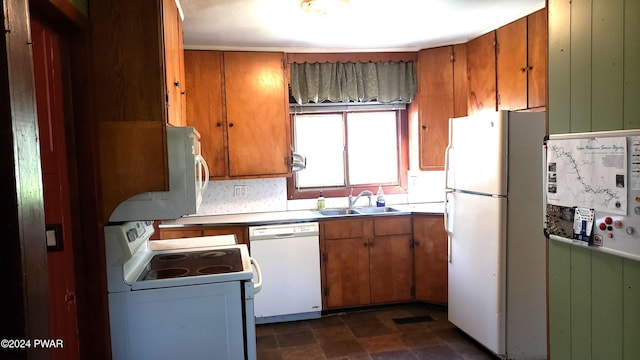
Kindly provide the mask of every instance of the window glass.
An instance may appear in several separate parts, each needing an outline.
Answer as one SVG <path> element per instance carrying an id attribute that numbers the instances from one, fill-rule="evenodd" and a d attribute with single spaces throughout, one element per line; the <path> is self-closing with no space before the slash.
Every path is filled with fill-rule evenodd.
<path id="1" fill-rule="evenodd" d="M 353 185 L 397 183 L 398 179 L 397 127 L 396 112 L 389 111 L 385 112 L 347 113 L 348 157 L 349 183 Z"/>
<path id="2" fill-rule="evenodd" d="M 306 169 L 295 173 L 295 189 L 328 188 L 341 188 L 362 185 L 399 185 L 399 180 L 398 111 L 363 111 L 361 112 L 349 112 L 298 114 L 293 117 L 294 144 L 296 151 L 307 158 Z"/>
<path id="3" fill-rule="evenodd" d="M 296 151 L 306 157 L 308 166 L 302 171 L 296 172 L 296 187 L 301 188 L 345 186 L 344 141 L 343 121 L 342 114 L 314 114 L 312 115 L 295 115 L 294 120 L 294 140 Z"/>

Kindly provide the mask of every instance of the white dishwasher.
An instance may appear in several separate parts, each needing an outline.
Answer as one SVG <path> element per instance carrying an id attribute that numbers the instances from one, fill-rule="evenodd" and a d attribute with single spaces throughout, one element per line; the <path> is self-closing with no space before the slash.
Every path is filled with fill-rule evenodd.
<path id="1" fill-rule="evenodd" d="M 261 292 L 254 297 L 254 304 L 256 323 L 260 324 L 316 318 L 320 318 L 322 309 L 319 243 L 319 226 L 317 222 L 305 223 L 284 224 L 249 227 L 250 253 L 260 264 L 263 280 Z"/>

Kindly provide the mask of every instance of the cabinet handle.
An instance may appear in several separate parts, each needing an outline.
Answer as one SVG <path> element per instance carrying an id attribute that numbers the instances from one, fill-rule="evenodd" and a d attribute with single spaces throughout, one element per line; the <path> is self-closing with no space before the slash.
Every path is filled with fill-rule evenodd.
<path id="1" fill-rule="evenodd" d="M 524 67 L 519 70 L 523 73 L 527 71 L 527 68 Z"/>
<path id="2" fill-rule="evenodd" d="M 174 81 L 174 85 L 177 87 L 180 87 L 180 83 L 181 82 L 177 81 L 175 83 Z"/>
<path id="3" fill-rule="evenodd" d="M 217 122 L 216 125 L 216 127 L 221 127 L 222 126 L 222 122 Z"/>
<path id="4" fill-rule="evenodd" d="M 533 66 L 528 66 L 527 71 L 532 71 L 533 70 Z"/>
<path id="5" fill-rule="evenodd" d="M 368 247 L 369 245 L 369 243 L 368 242 L 364 242 L 363 245 L 364 247 Z"/>
<path id="6" fill-rule="evenodd" d="M 234 123 L 229 123 L 229 127 L 233 127 L 234 125 Z"/>
<path id="7" fill-rule="evenodd" d="M 428 129 L 427 128 L 427 125 L 423 125 L 420 127 L 424 130 Z"/>

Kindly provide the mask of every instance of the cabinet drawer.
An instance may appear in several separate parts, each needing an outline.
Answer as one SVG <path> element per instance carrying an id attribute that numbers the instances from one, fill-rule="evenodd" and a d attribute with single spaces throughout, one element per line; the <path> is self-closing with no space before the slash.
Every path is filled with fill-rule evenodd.
<path id="1" fill-rule="evenodd" d="M 364 230 L 363 228 L 364 220 L 356 219 L 341 219 L 339 220 L 333 220 L 327 221 L 322 224 L 323 234 L 323 238 L 327 240 L 335 239 L 356 238 L 360 238 L 364 236 Z"/>
<path id="2" fill-rule="evenodd" d="M 202 232 L 204 237 L 205 236 L 230 235 L 235 235 L 238 244 L 248 244 L 248 226 L 212 226 L 210 227 L 204 227 Z"/>
<path id="3" fill-rule="evenodd" d="M 403 234 L 411 234 L 412 230 L 411 218 L 408 216 L 393 216 L 389 217 L 379 217 L 374 220 L 374 236 L 381 236 Z"/>
<path id="4" fill-rule="evenodd" d="M 202 228 L 187 228 L 185 229 L 160 229 L 160 239 L 174 239 L 181 238 L 202 237 Z"/>

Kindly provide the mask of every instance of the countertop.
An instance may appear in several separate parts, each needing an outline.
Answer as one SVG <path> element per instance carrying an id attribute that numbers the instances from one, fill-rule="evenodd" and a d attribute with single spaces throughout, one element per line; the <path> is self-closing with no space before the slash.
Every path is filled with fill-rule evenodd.
<path id="1" fill-rule="evenodd" d="M 165 228 L 180 227 L 198 225 L 220 226 L 221 225 L 262 225 L 271 224 L 294 223 L 312 221 L 317 221 L 347 217 L 378 216 L 394 216 L 412 214 L 442 215 L 444 210 L 444 202 L 432 202 L 428 203 L 403 204 L 391 205 L 389 207 L 399 210 L 397 212 L 381 214 L 351 215 L 345 215 L 329 216 L 321 215 L 313 210 L 297 210 L 266 212 L 199 216 L 187 216 L 179 219 L 163 221 L 159 228 Z"/>

